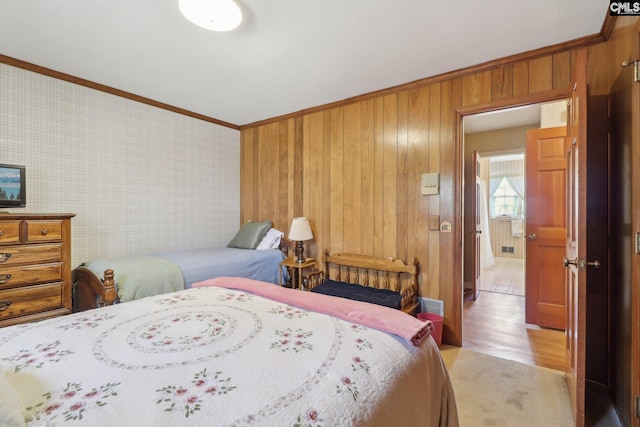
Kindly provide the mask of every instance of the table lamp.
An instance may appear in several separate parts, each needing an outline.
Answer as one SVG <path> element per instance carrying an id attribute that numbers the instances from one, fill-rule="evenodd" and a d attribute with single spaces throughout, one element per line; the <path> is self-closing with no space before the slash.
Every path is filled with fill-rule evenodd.
<path id="1" fill-rule="evenodd" d="M 302 263 L 306 260 L 303 255 L 304 251 L 303 241 L 310 240 L 314 237 L 307 217 L 294 217 L 288 235 L 288 239 L 296 242 L 294 251 L 297 263 Z"/>

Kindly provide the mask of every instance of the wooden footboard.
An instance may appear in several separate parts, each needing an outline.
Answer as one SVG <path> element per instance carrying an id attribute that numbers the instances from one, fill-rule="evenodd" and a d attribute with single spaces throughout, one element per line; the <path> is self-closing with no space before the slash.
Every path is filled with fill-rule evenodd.
<path id="1" fill-rule="evenodd" d="M 327 251 L 324 256 L 324 270 L 310 273 L 307 278 L 307 288 L 311 289 L 323 282 L 325 278 L 334 280 L 382 289 L 387 289 L 399 292 L 401 296 L 401 309 L 405 312 L 414 315 L 418 312 L 418 284 L 417 280 L 418 268 L 418 261 L 414 258 L 413 263 L 408 265 L 401 260 L 390 258 L 383 258 L 354 254 L 344 254 L 330 255 Z"/>
<path id="2" fill-rule="evenodd" d="M 117 298 L 117 293 L 114 283 L 114 273 L 112 269 L 105 270 L 104 275 L 104 279 L 101 280 L 97 275 L 87 268 L 79 267 L 72 271 L 74 277 L 73 294 L 73 311 L 78 312 L 90 309 L 102 307 L 114 304 Z"/>

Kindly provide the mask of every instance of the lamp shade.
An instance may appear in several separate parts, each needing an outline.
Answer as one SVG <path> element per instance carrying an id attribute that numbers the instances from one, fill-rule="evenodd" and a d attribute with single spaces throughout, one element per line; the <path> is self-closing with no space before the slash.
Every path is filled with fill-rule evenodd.
<path id="1" fill-rule="evenodd" d="M 232 0 L 179 0 L 178 4 L 180 10 L 185 17 L 194 24 L 208 30 L 217 31 L 229 31 L 238 27 L 242 20 L 242 13 L 238 5 Z"/>
<path id="2" fill-rule="evenodd" d="M 313 235 L 308 218 L 306 217 L 295 217 L 292 221 L 288 236 L 288 239 L 292 241 L 304 241 L 312 239 Z"/>

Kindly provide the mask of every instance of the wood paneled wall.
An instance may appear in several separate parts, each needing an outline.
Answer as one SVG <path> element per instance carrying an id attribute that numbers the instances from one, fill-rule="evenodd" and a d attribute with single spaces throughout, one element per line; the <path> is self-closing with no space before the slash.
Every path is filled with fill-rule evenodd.
<path id="1" fill-rule="evenodd" d="M 495 67 L 463 75 L 442 76 L 375 94 L 366 95 L 337 104 L 241 128 L 241 221 L 271 219 L 275 227 L 286 232 L 294 214 L 310 217 L 315 239 L 308 245 L 305 254 L 319 257 L 326 248 L 331 252 L 351 252 L 411 260 L 415 256 L 420 262 L 419 288 L 422 296 L 443 300 L 445 308 L 444 342 L 461 344 L 462 297 L 462 165 L 459 126 L 461 115 L 497 107 L 566 98 L 570 88 L 573 51 L 567 50 L 508 63 L 498 62 Z M 420 185 L 421 173 L 440 173 L 440 195 L 421 196 Z M 450 221 L 453 231 L 449 233 L 428 230 L 429 215 L 438 215 L 441 222 Z"/>

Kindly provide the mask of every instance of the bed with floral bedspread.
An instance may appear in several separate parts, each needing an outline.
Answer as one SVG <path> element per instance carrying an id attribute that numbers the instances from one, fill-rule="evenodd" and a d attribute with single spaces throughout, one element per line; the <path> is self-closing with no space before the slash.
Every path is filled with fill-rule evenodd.
<path id="1" fill-rule="evenodd" d="M 194 284 L 193 288 L 34 323 L 0 328 L 0 425 L 25 425 L 156 426 L 194 425 L 209 426 L 458 426 L 456 405 L 448 374 L 435 343 L 428 333 L 430 325 L 399 311 L 362 302 L 288 289 L 253 280 L 223 277 Z"/>

